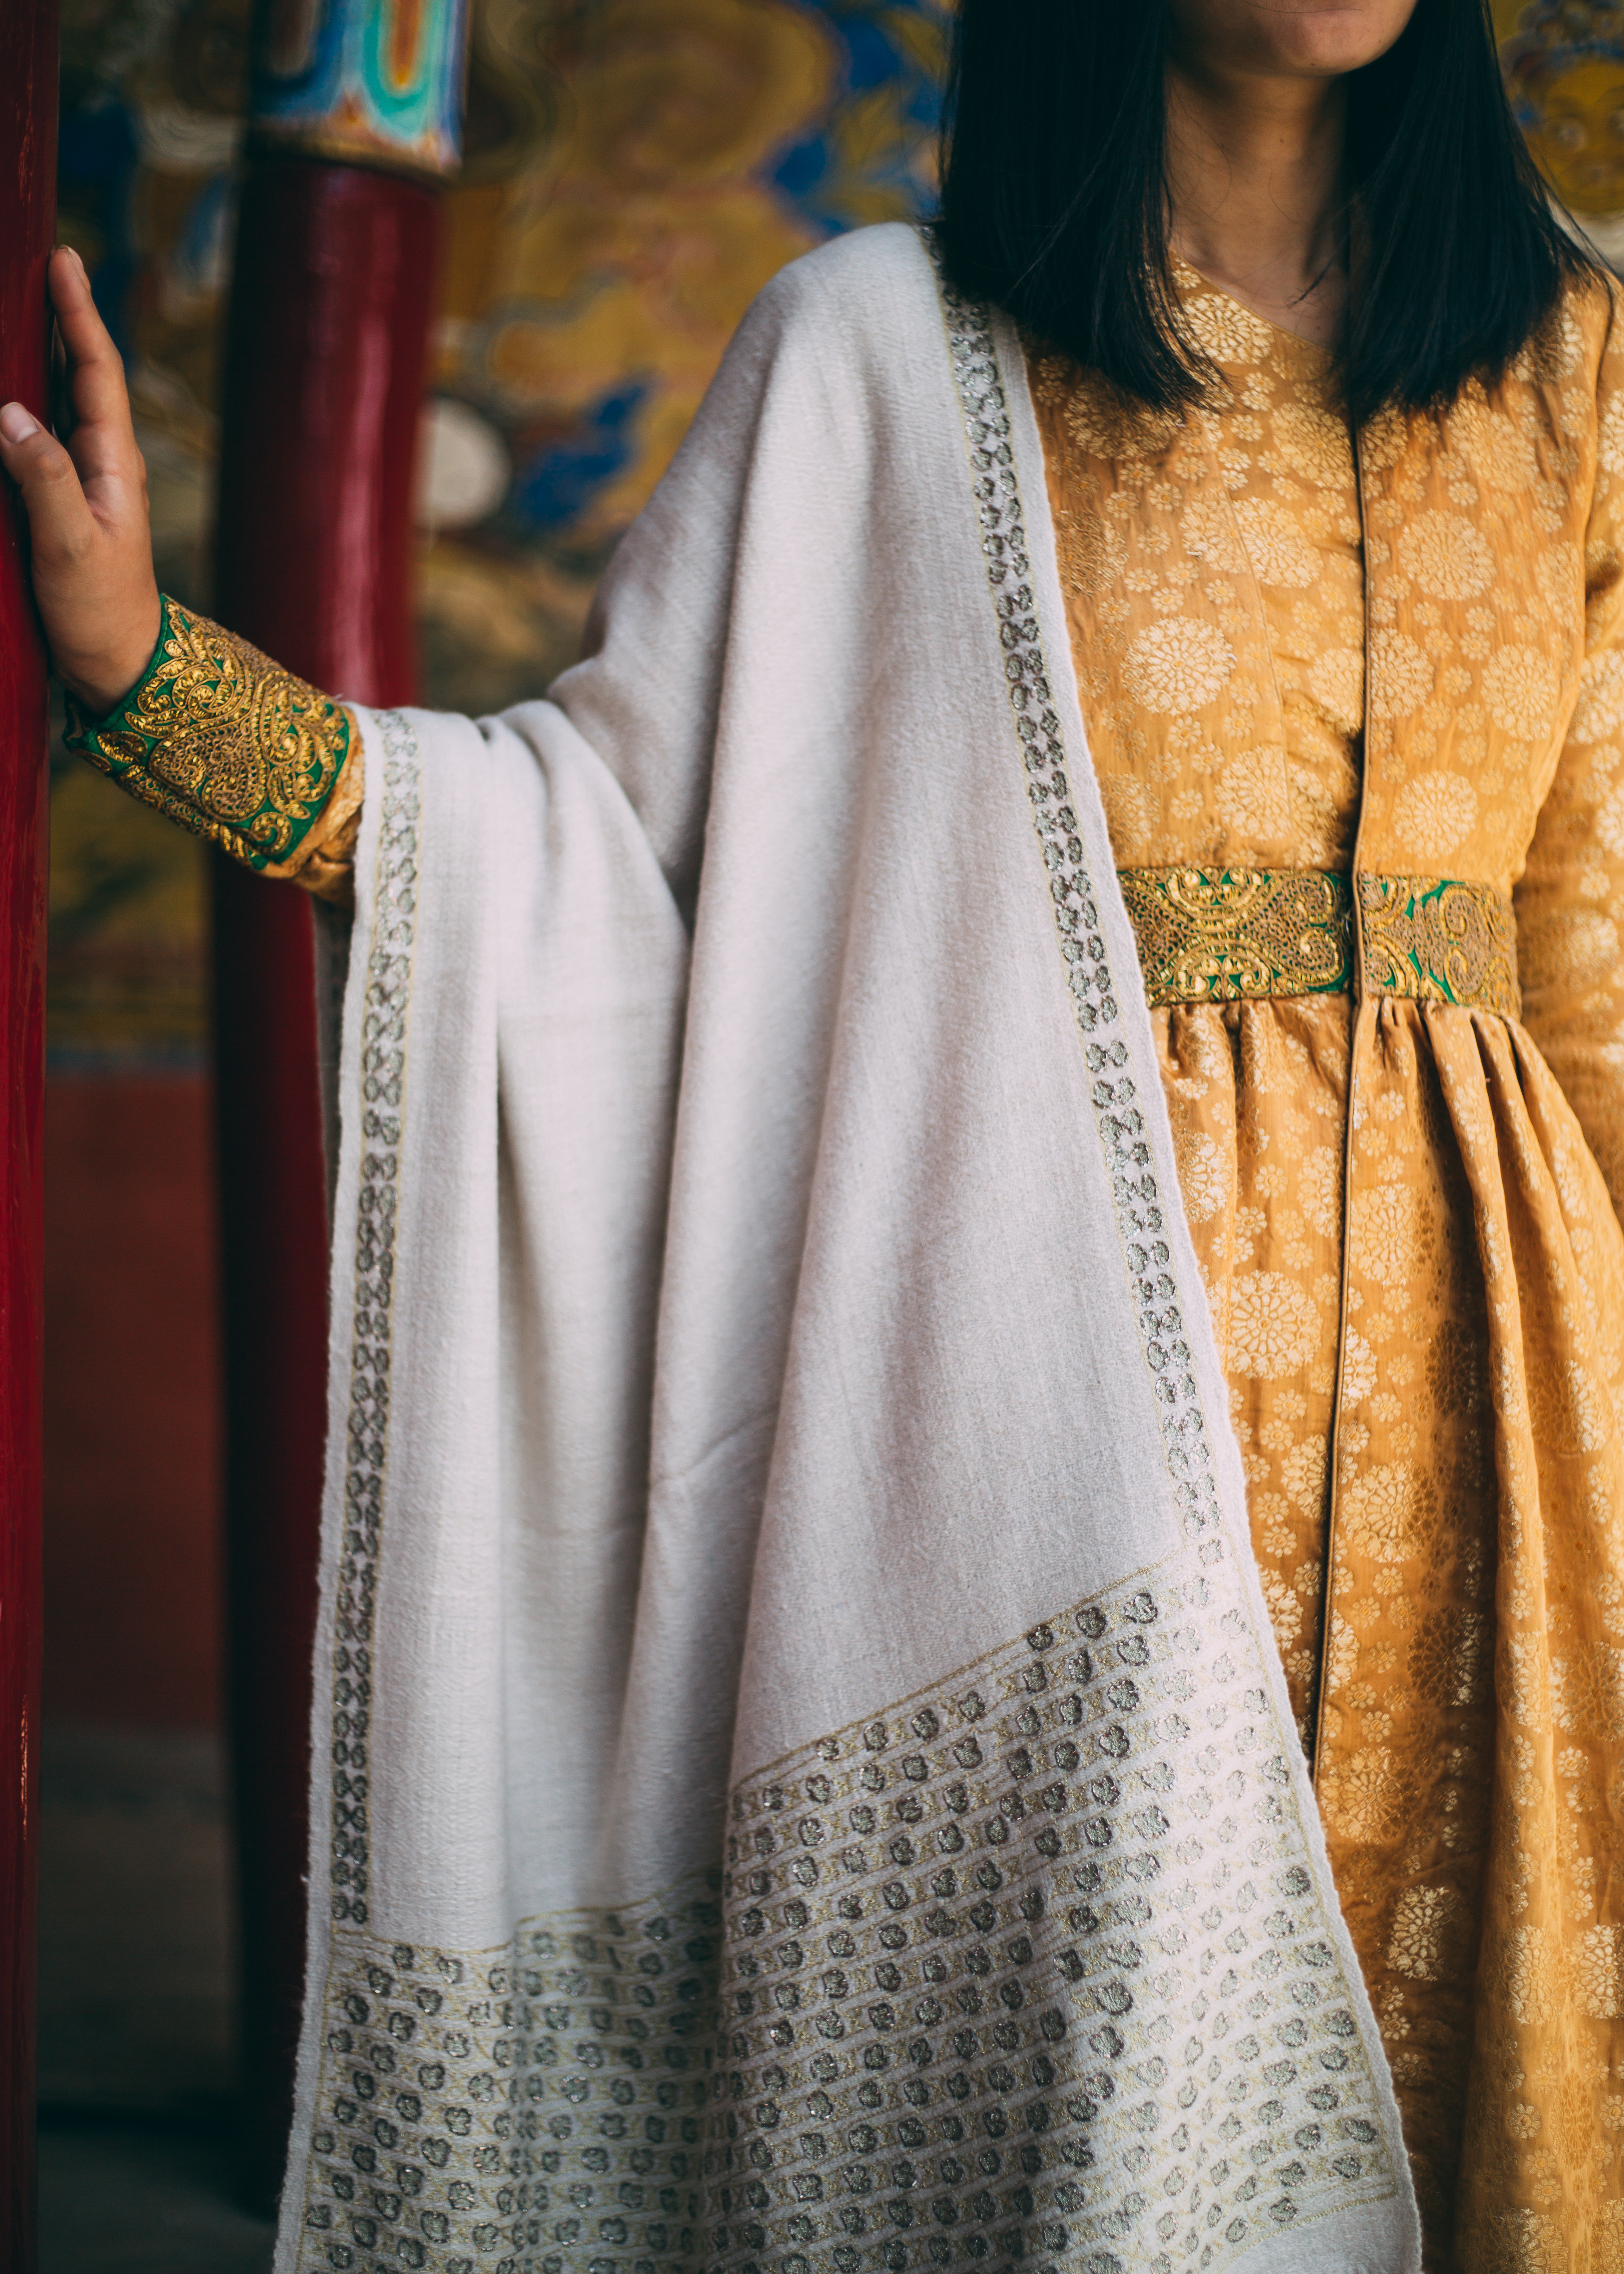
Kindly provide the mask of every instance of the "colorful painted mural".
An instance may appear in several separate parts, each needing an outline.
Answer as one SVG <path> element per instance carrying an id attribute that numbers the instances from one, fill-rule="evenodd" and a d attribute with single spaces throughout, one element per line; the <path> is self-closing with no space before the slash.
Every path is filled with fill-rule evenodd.
<path id="1" fill-rule="evenodd" d="M 1592 240 L 1614 266 L 1624 268 L 1624 6 L 1609 0 L 1494 0 L 1494 18 L 1508 92 L 1540 169 Z"/>
<path id="2" fill-rule="evenodd" d="M 538 15 L 514 0 L 491 0 L 476 25 L 466 177 L 451 197 L 450 240 L 426 440 L 423 513 L 433 533 L 422 566 L 421 604 L 425 667 L 440 700 L 477 708 L 544 682 L 573 650 L 601 563 L 667 464 L 746 306 L 776 269 L 838 230 L 916 213 L 933 193 L 934 139 L 949 22 L 945 0 L 615 0 Z"/>
<path id="3" fill-rule="evenodd" d="M 915 213 L 929 200 L 951 0 L 473 0 L 465 164 L 451 192 L 421 485 L 424 699 L 478 712 L 539 690 L 575 651 L 591 592 L 610 549 L 669 461 L 745 306 L 778 267 L 842 228 Z M 148 470 L 161 580 L 182 599 L 207 607 L 217 358 L 247 94 L 247 0 L 65 0 L 61 234 L 82 251 L 126 358 Z M 204 1041 L 201 872 L 196 848 L 79 766 L 64 765 L 55 792 L 52 1049 L 59 1064 L 196 1058 Z M 400 134 L 433 132 L 433 61 L 411 49 L 412 0 L 274 0 L 270 23 L 283 84 L 255 86 L 256 116 L 277 106 L 291 131 L 342 113 L 357 135 L 377 132 L 395 86 Z"/>

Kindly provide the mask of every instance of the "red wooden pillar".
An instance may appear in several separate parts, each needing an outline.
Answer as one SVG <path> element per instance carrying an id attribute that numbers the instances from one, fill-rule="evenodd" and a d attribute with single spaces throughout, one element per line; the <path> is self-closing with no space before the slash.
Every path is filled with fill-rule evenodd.
<path id="1" fill-rule="evenodd" d="M 4 2029 L 0 2061 L 0 2254 L 10 2274 L 26 2274 L 34 2263 L 34 1944 L 41 1462 L 43 1001 L 46 885 L 47 677 L 44 651 L 28 588 L 21 513 L 10 486 L 0 507 L 0 1954 Z M 56 0 L 0 0 L 0 400 L 17 398 L 47 416 L 46 264 L 54 236 L 57 45 Z"/>
<path id="2" fill-rule="evenodd" d="M 410 589 L 413 462 L 436 267 L 437 177 L 454 163 L 463 33 L 457 0 L 407 1 L 392 29 L 393 0 L 280 0 L 260 24 L 252 147 L 242 199 L 225 372 L 215 611 L 222 621 L 326 691 L 374 705 L 410 700 L 414 677 Z M 285 2148 L 304 1965 L 310 1690 L 327 1390 L 327 1226 L 317 1069 L 312 924 L 304 895 L 217 861 L 215 878 L 215 1020 L 225 1319 L 232 1719 L 236 1766 L 244 2098 L 249 2190 L 262 2201 L 275 2192 Z"/>

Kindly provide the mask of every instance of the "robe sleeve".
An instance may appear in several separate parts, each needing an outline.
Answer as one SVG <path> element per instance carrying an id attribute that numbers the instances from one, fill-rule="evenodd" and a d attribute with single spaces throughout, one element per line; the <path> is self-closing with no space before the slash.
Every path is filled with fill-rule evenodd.
<path id="1" fill-rule="evenodd" d="M 164 596 L 159 639 L 144 676 L 114 712 L 91 721 L 70 697 L 67 743 L 134 796 L 262 874 L 292 880 L 322 897 L 345 903 L 352 898 L 354 855 L 363 793 L 363 745 L 357 721 L 347 708 L 280 667 L 252 645 Z"/>
<path id="2" fill-rule="evenodd" d="M 1598 464 L 1584 563 L 1586 612 L 1585 651 L 1575 707 L 1515 897 L 1523 1022 L 1557 1076 L 1624 1220 L 1624 334 L 1616 292 L 1612 328 L 1598 373 Z"/>

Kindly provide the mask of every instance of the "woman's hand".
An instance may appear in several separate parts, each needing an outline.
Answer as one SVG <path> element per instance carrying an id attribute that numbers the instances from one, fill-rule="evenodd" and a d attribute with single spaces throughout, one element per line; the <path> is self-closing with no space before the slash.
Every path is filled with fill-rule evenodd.
<path id="1" fill-rule="evenodd" d="M 121 359 L 94 306 L 86 271 L 76 252 L 58 247 L 49 265 L 50 293 L 68 358 L 75 426 L 65 448 L 18 402 L 0 406 L 0 463 L 20 488 L 30 524 L 33 584 L 56 673 L 94 718 L 111 709 L 142 678 L 160 631 L 160 604 L 152 563 L 145 465 L 134 437 Z"/>

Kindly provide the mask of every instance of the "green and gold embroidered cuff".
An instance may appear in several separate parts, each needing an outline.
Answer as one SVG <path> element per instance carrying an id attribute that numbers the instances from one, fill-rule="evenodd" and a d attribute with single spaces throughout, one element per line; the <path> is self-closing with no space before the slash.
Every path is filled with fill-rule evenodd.
<path id="1" fill-rule="evenodd" d="M 70 697 L 66 747 L 83 755 L 137 797 L 255 870 L 297 864 L 300 847 L 327 805 L 358 733 L 350 712 L 241 639 L 164 596 L 159 639 L 147 674 L 115 712 L 90 722 Z"/>
<path id="2" fill-rule="evenodd" d="M 1119 870 L 1151 1006 L 1348 992 L 1356 978 L 1355 891 L 1350 877 L 1321 870 L 1169 868 Z M 1364 874 L 1357 881 L 1365 991 L 1519 1015 L 1515 920 L 1507 896 L 1493 887 L 1446 878 Z"/>

